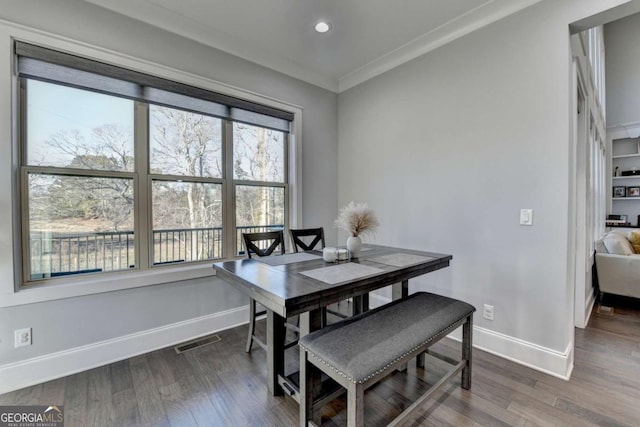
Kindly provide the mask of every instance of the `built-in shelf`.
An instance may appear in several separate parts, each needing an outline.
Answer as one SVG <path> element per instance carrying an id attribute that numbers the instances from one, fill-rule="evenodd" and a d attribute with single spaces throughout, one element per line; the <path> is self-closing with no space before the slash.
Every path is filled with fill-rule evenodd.
<path id="1" fill-rule="evenodd" d="M 640 178 L 640 175 L 631 175 L 629 176 L 622 176 L 612 177 L 613 180 L 618 180 L 631 179 L 635 179 Z"/>
<path id="2" fill-rule="evenodd" d="M 636 175 L 628 175 L 622 176 L 622 173 L 630 173 L 635 170 L 640 172 L 640 137 L 635 133 L 626 133 L 622 135 L 611 133 L 611 175 L 620 175 L 618 176 L 611 176 L 611 181 L 608 182 L 612 184 L 611 195 L 610 214 L 624 216 L 626 221 L 634 223 L 636 218 L 640 218 L 640 174 Z M 634 196 L 623 197 L 627 195 L 632 195 Z"/>
<path id="3" fill-rule="evenodd" d="M 612 160 L 613 159 L 627 158 L 640 157 L 640 153 L 634 153 L 636 154 L 632 154 L 618 155 L 612 156 Z"/>

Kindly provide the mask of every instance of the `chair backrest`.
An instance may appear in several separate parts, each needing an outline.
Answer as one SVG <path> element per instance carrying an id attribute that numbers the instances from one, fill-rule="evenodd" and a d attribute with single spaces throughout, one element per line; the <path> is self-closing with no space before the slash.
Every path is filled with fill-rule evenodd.
<path id="1" fill-rule="evenodd" d="M 320 242 L 322 246 L 318 249 L 322 249 L 325 247 L 325 243 L 324 232 L 322 227 L 319 228 L 291 230 L 290 229 L 290 233 L 294 248 L 295 252 L 298 252 L 300 249 L 304 251 L 313 250 Z M 309 244 L 302 240 L 303 237 L 310 237 L 308 236 L 314 237 Z"/>
<path id="2" fill-rule="evenodd" d="M 243 237 L 247 256 L 251 258 L 252 253 L 260 257 L 271 255 L 280 245 L 280 253 L 285 254 L 285 248 L 284 235 L 282 230 L 277 231 L 252 233 L 243 233 Z M 265 242 L 261 245 L 259 245 L 260 242 Z"/>

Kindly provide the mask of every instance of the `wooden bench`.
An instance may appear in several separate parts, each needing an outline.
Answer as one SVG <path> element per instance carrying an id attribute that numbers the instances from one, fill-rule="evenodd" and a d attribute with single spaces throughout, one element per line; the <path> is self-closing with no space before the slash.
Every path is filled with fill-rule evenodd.
<path id="1" fill-rule="evenodd" d="M 347 426 L 364 426 L 364 390 L 395 370 L 402 367 L 409 360 L 419 355 L 418 364 L 423 363 L 424 354 L 430 346 L 458 327 L 463 325 L 462 357 L 446 375 L 400 414 L 390 425 L 395 425 L 403 421 L 423 402 L 430 397 L 451 378 L 462 370 L 462 387 L 469 390 L 471 383 L 472 339 L 471 335 L 474 307 L 464 302 L 450 298 L 420 291 L 408 297 L 326 327 L 300 339 L 300 426 L 306 426 L 319 421 L 314 414 L 313 401 L 318 388 L 318 379 L 321 370 L 347 390 Z M 451 363 L 451 359 L 439 357 Z"/>

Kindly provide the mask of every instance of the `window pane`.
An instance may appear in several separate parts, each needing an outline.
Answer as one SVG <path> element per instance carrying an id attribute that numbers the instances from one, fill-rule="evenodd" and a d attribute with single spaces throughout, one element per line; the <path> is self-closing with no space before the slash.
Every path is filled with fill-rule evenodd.
<path id="1" fill-rule="evenodd" d="M 65 167 L 98 170 L 134 171 L 133 119 L 133 101 L 121 98 L 34 80 L 27 80 L 27 164 L 31 165 Z"/>
<path id="2" fill-rule="evenodd" d="M 267 187 L 239 185 L 236 188 L 236 247 L 239 254 L 242 249 L 242 233 L 247 233 L 260 232 L 284 229 L 285 219 L 285 192 L 283 187 Z"/>
<path id="3" fill-rule="evenodd" d="M 30 174 L 28 178 L 29 218 L 28 217 L 29 249 L 31 265 L 30 280 L 66 275 L 127 269 L 135 266 L 133 219 L 133 180 L 129 179 Z"/>
<path id="4" fill-rule="evenodd" d="M 152 185 L 153 201 L 153 264 L 162 264 L 195 261 L 219 258 L 223 257 L 222 246 L 222 184 L 177 182 L 165 181 L 153 181 Z"/>
<path id="5" fill-rule="evenodd" d="M 221 178 L 223 169 L 222 156 L 221 120 L 216 118 L 161 106 L 149 105 L 150 162 L 151 172 L 157 174 L 165 174 L 185 176 Z"/>
<path id="6" fill-rule="evenodd" d="M 233 126 L 234 174 L 234 179 L 243 180 L 275 182 L 285 182 L 285 140 L 283 132 L 268 129 L 235 122 Z"/>

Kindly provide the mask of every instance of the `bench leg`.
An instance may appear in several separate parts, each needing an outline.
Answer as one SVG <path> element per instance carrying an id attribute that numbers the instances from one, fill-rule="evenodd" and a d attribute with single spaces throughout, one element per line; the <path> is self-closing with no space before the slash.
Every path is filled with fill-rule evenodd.
<path id="1" fill-rule="evenodd" d="M 397 283 L 392 286 L 392 300 L 394 301 L 400 299 L 406 299 L 409 294 L 409 281 L 404 279 L 401 283 Z M 397 369 L 398 372 L 404 372 L 407 368 L 407 363 L 400 365 Z"/>
<path id="2" fill-rule="evenodd" d="M 466 360 L 466 364 L 462 371 L 461 386 L 465 389 L 470 389 L 471 385 L 472 363 L 472 327 L 473 321 L 472 315 L 469 315 L 466 321 L 463 325 L 462 354 L 463 360 Z"/>
<path id="3" fill-rule="evenodd" d="M 426 352 L 422 352 L 424 353 L 420 353 L 416 358 L 416 367 L 419 368 L 424 368 L 425 366 Z"/>
<path id="4" fill-rule="evenodd" d="M 299 381 L 299 423 L 300 427 L 306 427 L 312 418 L 313 410 L 313 397 L 311 388 L 308 385 L 309 380 L 308 372 L 310 367 L 308 361 L 307 352 L 301 349 L 300 352 Z"/>
<path id="5" fill-rule="evenodd" d="M 320 372 L 308 359 L 308 353 L 301 349 L 300 354 L 299 385 L 299 426 L 304 427 L 311 425 L 321 426 L 321 416 L 319 410 L 314 411 L 314 401 L 315 397 L 319 391 L 320 385 Z"/>
<path id="6" fill-rule="evenodd" d="M 364 427 L 364 388 L 363 384 L 349 383 L 347 391 L 347 427 Z"/>

